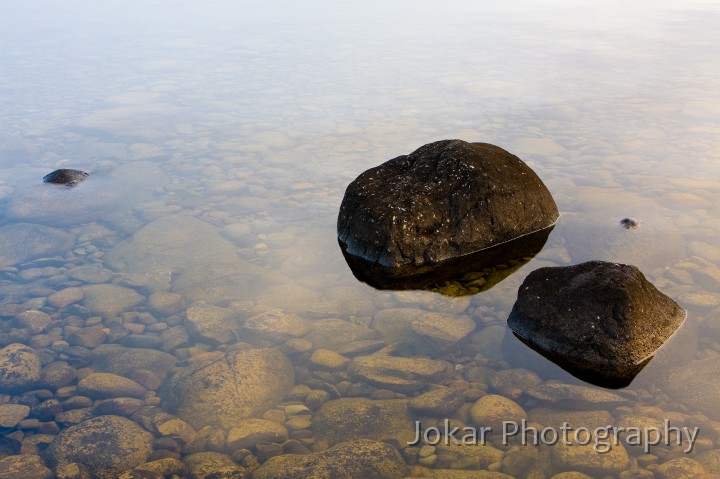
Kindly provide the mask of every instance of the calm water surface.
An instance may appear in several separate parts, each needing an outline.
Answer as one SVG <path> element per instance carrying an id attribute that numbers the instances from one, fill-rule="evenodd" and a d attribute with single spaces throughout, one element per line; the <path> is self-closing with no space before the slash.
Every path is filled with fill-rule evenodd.
<path id="1" fill-rule="evenodd" d="M 163 457 L 187 458 L 190 452 L 219 451 L 249 470 L 276 454 L 319 451 L 359 436 L 388 441 L 400 451 L 408 477 L 508 477 L 500 475 L 451 475 L 448 469 L 495 471 L 513 477 L 549 478 L 563 471 L 581 471 L 592 477 L 685 477 L 666 472 L 672 466 L 720 474 L 720 257 L 720 161 L 717 140 L 720 136 L 720 8 L 714 1 L 608 2 L 594 6 L 565 1 L 529 2 L 414 1 L 380 2 L 202 2 L 192 5 L 156 0 L 148 2 L 37 2 L 6 6 L 0 25 L 0 200 L 3 204 L 0 277 L 2 345 L 20 342 L 35 348 L 45 368 L 62 361 L 71 367 L 67 382 L 38 382 L 0 395 L 0 403 L 31 406 L 1 431 L 9 444 L 22 443 L 22 453 L 41 454 L 59 432 L 102 412 L 91 402 L 103 396 L 76 383 L 94 371 L 110 371 L 139 381 L 149 392 L 141 400 L 179 417 L 160 384 L 168 370 L 149 378 L 130 367 L 121 372 L 92 360 L 109 344 L 163 350 L 183 367 L 248 347 L 269 347 L 287 354 L 294 369 L 294 387 L 249 415 L 282 424 L 289 436 L 238 446 L 225 436 L 231 421 L 203 428 L 202 420 L 184 415 L 196 435 L 164 433 L 118 407 L 110 413 L 129 416 L 155 435 L 152 454 L 125 468 Z M 541 253 L 489 291 L 453 298 L 428 291 L 396 292 L 378 291 L 354 279 L 337 246 L 335 224 L 344 189 L 361 171 L 432 141 L 451 138 L 498 144 L 525 160 L 548 185 L 562 216 Z M 656 286 L 688 310 L 687 322 L 626 390 L 610 391 L 584 384 L 507 336 L 506 320 L 524 276 L 540 266 L 576 264 L 593 258 L 636 264 Z M 536 427 L 654 426 L 669 421 L 674 426 L 700 429 L 693 447 L 616 445 L 607 453 L 577 446 L 502 444 L 499 431 L 485 445 L 456 448 L 409 446 L 405 438 L 417 419 L 427 428 L 451 420 L 453 425 L 479 427 L 484 419 L 516 420 L 496 407 L 473 419 L 472 404 L 489 393 L 513 402 Z M 372 382 L 357 373 L 356 362 L 383 347 L 394 357 L 447 362 L 449 369 L 439 378 L 395 370 L 394 375 L 421 381 L 417 388 Z M 413 322 L 439 312 L 447 323 L 470 317 L 476 328 L 467 337 L 439 349 L 412 328 Z M 450 412 L 407 412 L 406 399 L 441 386 L 453 388 L 462 400 Z M 41 184 L 42 176 L 61 166 L 91 171 L 89 179 L 72 191 Z M 570 399 L 539 399 L 532 389 L 545 384 L 572 384 Z M 245 321 L 278 307 L 280 320 L 254 331 Z M 391 428 L 358 427 L 364 415 L 386 415 Z M 627 232 L 617 222 L 626 216 L 639 220 L 640 228 Z M 395 400 L 406 416 L 383 412 L 387 400 Z M 179 454 L 163 440 L 194 445 Z M 25 310 L 45 312 L 31 327 Z M 61 407 L 42 415 L 44 401 L 57 401 Z M 369 398 L 372 402 L 332 403 L 339 398 Z"/>

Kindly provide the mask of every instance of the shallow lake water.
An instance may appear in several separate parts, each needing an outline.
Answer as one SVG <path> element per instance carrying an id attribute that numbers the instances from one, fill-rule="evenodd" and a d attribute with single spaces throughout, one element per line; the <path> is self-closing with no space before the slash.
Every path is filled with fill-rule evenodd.
<path id="1" fill-rule="evenodd" d="M 297 453 L 315 462 L 317 477 L 559 478 L 641 478 L 720 477 L 720 151 L 716 145 L 720 132 L 720 6 L 711 1 L 619 2 L 586 5 L 568 1 L 330 2 L 200 2 L 192 6 L 153 0 L 146 2 L 34 2 L 8 7 L 0 22 L 0 204 L 0 341 L 2 361 L 21 352 L 0 392 L 0 477 L 115 477 L 129 470 L 127 477 L 299 477 Z M 360 172 L 433 141 L 452 138 L 496 144 L 521 157 L 542 178 L 562 214 L 541 252 L 503 279 L 502 267 L 482 277 L 496 285 L 475 294 L 455 296 L 460 284 L 444 284 L 436 291 L 381 291 L 355 279 L 337 244 L 336 217 L 346 187 Z M 575 264 L 594 259 L 636 264 L 650 281 L 689 312 L 684 324 L 626 389 L 606 390 L 575 378 L 517 341 L 505 325 L 524 277 L 539 267 Z M 425 430 L 459 428 L 456 438 L 492 425 L 481 444 L 439 445 L 432 434 L 413 442 L 417 423 Z M 90 171 L 89 179 L 71 189 L 41 183 L 44 175 L 59 167 Z M 503 435 L 502 421 L 526 427 L 527 434 Z M 601 437 L 605 426 L 626 428 L 617 441 Z M 626 231 L 618 222 L 629 216 L 640 226 Z M 348 450 L 353 464 L 324 450 Z M 650 434 L 635 441 L 628 432 L 635 430 Z M 587 446 L 573 434 L 587 430 Z M 460 324 L 473 330 L 453 337 Z M 563 423 L 572 429 L 563 442 Z"/>

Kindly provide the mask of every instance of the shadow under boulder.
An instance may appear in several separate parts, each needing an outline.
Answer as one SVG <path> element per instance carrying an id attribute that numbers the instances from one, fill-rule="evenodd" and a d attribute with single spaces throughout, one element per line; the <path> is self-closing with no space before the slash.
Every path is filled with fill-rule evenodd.
<path id="1" fill-rule="evenodd" d="M 459 278 L 465 273 L 537 253 L 544 244 L 559 214 L 552 196 L 535 172 L 519 158 L 496 146 L 484 143 L 469 143 L 459 140 L 445 140 L 425 145 L 409 155 L 400 156 L 364 172 L 348 186 L 340 208 L 337 227 L 339 243 L 348 262 L 358 278 L 376 287 L 398 289 L 421 287 L 425 283 L 447 279 L 452 274 Z"/>
<path id="2" fill-rule="evenodd" d="M 575 376 L 590 383 L 611 388 L 626 387 L 650 360 L 655 352 L 668 340 L 684 321 L 687 313 L 677 303 L 656 289 L 635 266 L 598 261 L 591 261 L 574 266 L 541 268 L 529 274 L 519 289 L 518 298 L 508 319 L 508 325 L 521 341 Z"/>

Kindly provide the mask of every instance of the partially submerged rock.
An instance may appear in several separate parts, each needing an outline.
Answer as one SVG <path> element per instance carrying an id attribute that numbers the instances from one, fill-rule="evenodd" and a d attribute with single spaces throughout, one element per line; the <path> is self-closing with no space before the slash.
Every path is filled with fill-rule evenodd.
<path id="1" fill-rule="evenodd" d="M 409 155 L 400 156 L 363 173 L 348 186 L 340 209 L 337 226 L 340 245 L 357 276 L 370 276 L 370 284 L 393 288 L 399 280 L 432 274 L 434 280 L 438 280 L 436 270 L 450 262 L 462 260 L 451 268 L 457 274 L 457 266 L 479 268 L 536 253 L 545 241 L 550 228 L 557 221 L 559 214 L 552 196 L 539 178 L 522 160 L 499 147 L 483 143 L 469 143 L 459 140 L 446 140 L 425 145 Z M 512 242 L 521 238 L 531 241 Z"/>
<path id="2" fill-rule="evenodd" d="M 73 169 L 59 169 L 50 173 L 43 177 L 43 181 L 46 183 L 62 184 L 72 188 L 86 179 L 89 175 L 87 172 Z"/>
<path id="3" fill-rule="evenodd" d="M 571 373 L 589 382 L 609 387 L 622 387 L 627 385 L 652 357 L 655 352 L 677 329 L 687 316 L 685 310 L 653 286 L 635 266 L 597 261 L 591 261 L 574 266 L 541 268 L 528 275 L 519 290 L 518 298 L 508 319 L 509 326 L 526 344 Z"/>

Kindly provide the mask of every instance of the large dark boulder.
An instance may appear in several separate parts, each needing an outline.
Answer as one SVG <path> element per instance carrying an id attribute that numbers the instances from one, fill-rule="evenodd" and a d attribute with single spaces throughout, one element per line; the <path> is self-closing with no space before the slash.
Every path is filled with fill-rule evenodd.
<path id="1" fill-rule="evenodd" d="M 499 147 L 484 143 L 469 143 L 459 140 L 445 140 L 425 145 L 412 153 L 395 158 L 363 173 L 348 186 L 340 208 L 337 227 L 339 243 L 350 262 L 358 261 L 383 268 L 393 277 L 407 277 L 425 273 L 440 265 L 472 255 L 548 229 L 557 221 L 559 214 L 553 198 L 538 176 L 520 159 Z M 508 253 L 517 257 L 536 253 L 537 238 L 529 250 L 525 245 L 489 259 L 489 265 L 507 260 Z M 539 241 L 541 247 L 547 237 L 547 231 Z"/>
<path id="2" fill-rule="evenodd" d="M 508 325 L 521 340 L 571 373 L 589 382 L 608 387 L 625 387 L 685 320 L 686 312 L 678 304 L 655 288 L 635 266 L 599 261 L 591 261 L 568 267 L 547 267 L 536 270 L 529 274 L 519 289 L 518 298 L 508 319 Z"/>

